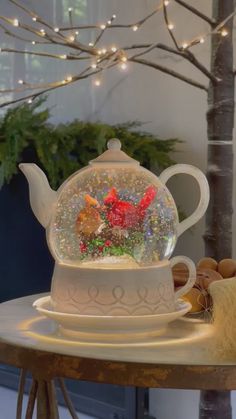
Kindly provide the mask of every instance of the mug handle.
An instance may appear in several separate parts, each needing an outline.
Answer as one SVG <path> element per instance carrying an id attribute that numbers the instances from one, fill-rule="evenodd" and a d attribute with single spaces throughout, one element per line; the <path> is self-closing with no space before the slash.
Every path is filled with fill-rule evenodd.
<path id="1" fill-rule="evenodd" d="M 196 268 L 194 263 L 190 258 L 183 256 L 175 256 L 177 257 L 173 257 L 170 261 L 170 265 L 172 269 L 176 264 L 180 263 L 184 263 L 187 267 L 189 271 L 189 276 L 187 281 L 185 285 L 176 291 L 175 292 L 175 302 L 182 296 L 186 294 L 194 285 L 196 280 Z"/>
<path id="2" fill-rule="evenodd" d="M 166 184 L 170 177 L 177 174 L 187 174 L 193 176 L 197 181 L 199 185 L 200 189 L 200 197 L 198 205 L 195 211 L 187 218 L 178 224 L 177 235 L 178 237 L 186 230 L 194 225 L 205 213 L 208 206 L 210 195 L 208 182 L 205 175 L 197 168 L 191 165 L 183 164 L 177 164 L 164 170 L 159 177 L 159 178 L 163 184 Z"/>

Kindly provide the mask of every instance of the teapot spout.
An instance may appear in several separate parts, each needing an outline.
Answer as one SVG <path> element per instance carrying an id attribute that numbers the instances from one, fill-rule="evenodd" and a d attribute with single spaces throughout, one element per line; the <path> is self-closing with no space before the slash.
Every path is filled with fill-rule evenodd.
<path id="1" fill-rule="evenodd" d="M 19 167 L 26 177 L 29 184 L 30 200 L 31 207 L 36 217 L 43 227 L 47 227 L 50 221 L 52 213 L 53 208 L 57 199 L 57 192 L 51 189 L 48 182 L 47 178 L 43 171 L 35 164 L 27 163 L 23 163 L 19 165 Z"/>

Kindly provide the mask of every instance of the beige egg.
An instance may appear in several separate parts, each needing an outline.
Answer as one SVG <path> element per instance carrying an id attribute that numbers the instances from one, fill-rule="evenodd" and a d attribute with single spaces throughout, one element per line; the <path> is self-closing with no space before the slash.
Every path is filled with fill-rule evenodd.
<path id="1" fill-rule="evenodd" d="M 200 259 L 200 260 L 197 265 L 197 268 L 203 268 L 212 269 L 216 271 L 217 271 L 218 264 L 216 260 L 212 258 L 208 257 L 207 257 Z"/>
<path id="2" fill-rule="evenodd" d="M 201 268 L 200 270 L 198 267 L 197 271 L 197 275 L 196 284 L 202 289 L 207 290 L 209 286 L 212 282 L 217 281 L 223 279 L 222 275 L 218 272 L 212 269 Z"/>
<path id="3" fill-rule="evenodd" d="M 224 278 L 229 278 L 233 277 L 236 271 L 236 260 L 230 259 L 224 259 L 220 261 L 218 265 L 218 271 L 222 276 Z"/>
<path id="4" fill-rule="evenodd" d="M 190 313 L 196 313 L 205 310 L 207 307 L 207 298 L 204 294 L 204 291 L 202 291 L 196 288 L 192 288 L 189 292 L 182 297 L 183 299 L 191 303 L 192 307 L 190 311 Z"/>

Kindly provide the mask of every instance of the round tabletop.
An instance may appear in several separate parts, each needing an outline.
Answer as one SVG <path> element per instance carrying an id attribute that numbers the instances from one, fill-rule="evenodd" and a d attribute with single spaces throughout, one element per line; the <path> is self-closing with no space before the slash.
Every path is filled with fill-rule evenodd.
<path id="1" fill-rule="evenodd" d="M 56 377 L 64 377 L 82 380 L 130 386 L 169 388 L 227 390 L 236 389 L 236 361 L 224 360 L 217 360 L 209 349 L 209 343 L 213 338 L 213 330 L 211 325 L 196 319 L 186 318 L 170 323 L 165 333 L 149 343 L 138 343 L 122 344 L 88 343 L 75 341 L 63 338 L 57 332 L 57 326 L 53 321 L 42 316 L 32 307 L 32 303 L 42 295 L 32 295 L 0 304 L 0 362 L 8 364 L 31 371 L 35 378 L 46 380 Z"/>

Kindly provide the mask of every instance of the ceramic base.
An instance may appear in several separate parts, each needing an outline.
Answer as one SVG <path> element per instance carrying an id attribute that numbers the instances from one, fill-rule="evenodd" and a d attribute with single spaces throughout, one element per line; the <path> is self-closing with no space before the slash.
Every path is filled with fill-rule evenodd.
<path id="1" fill-rule="evenodd" d="M 70 314 L 54 311 L 51 302 L 51 297 L 47 296 L 36 300 L 33 305 L 41 314 L 56 321 L 59 326 L 58 330 L 59 334 L 67 338 L 83 342 L 108 343 L 119 342 L 117 343 L 144 342 L 157 336 L 164 333 L 167 325 L 171 322 L 186 314 L 191 308 L 191 304 L 182 300 L 178 300 L 176 304 L 175 311 L 169 313 L 149 315 L 139 316 L 101 316 Z"/>

